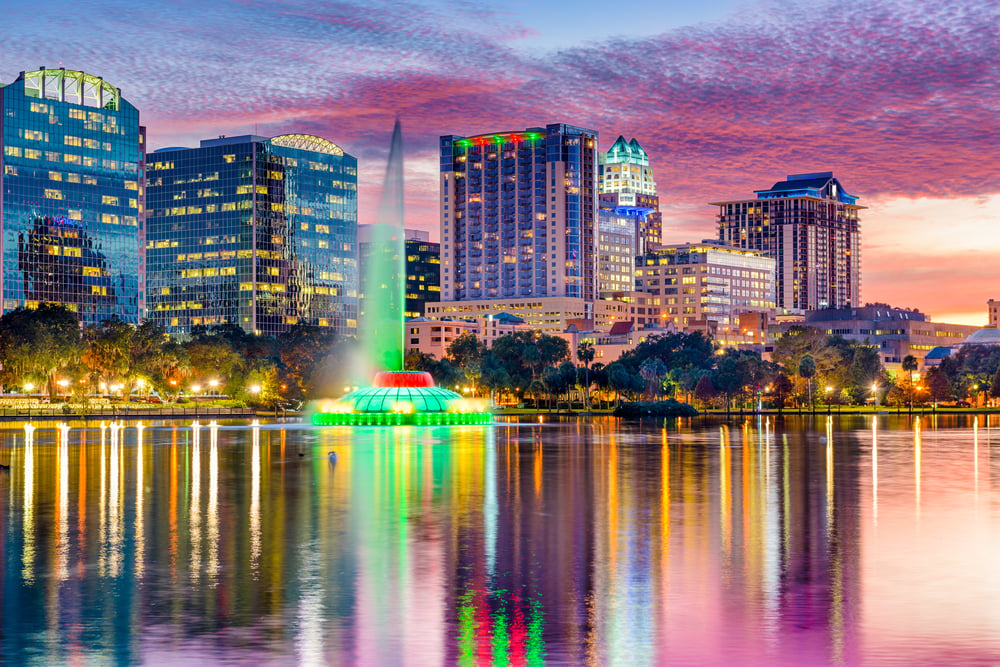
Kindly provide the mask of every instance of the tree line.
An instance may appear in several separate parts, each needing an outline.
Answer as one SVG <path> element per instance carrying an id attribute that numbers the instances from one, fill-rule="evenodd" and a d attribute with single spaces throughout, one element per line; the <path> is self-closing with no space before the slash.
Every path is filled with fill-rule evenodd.
<path id="1" fill-rule="evenodd" d="M 611 363 L 597 361 L 594 345 L 584 341 L 573 351 L 565 339 L 535 331 L 522 331 L 498 337 L 489 348 L 474 334 L 466 333 L 453 340 L 443 359 L 411 350 L 405 355 L 406 368 L 430 372 L 439 385 L 506 403 L 551 407 L 566 405 L 611 407 L 622 401 L 676 399 L 703 407 L 736 408 L 763 406 L 781 409 L 793 405 L 881 403 L 895 405 L 1000 398 L 1000 347 L 968 346 L 920 376 L 913 356 L 903 359 L 901 374 L 887 374 L 877 348 L 806 327 L 793 327 L 775 343 L 770 362 L 754 351 L 719 348 L 711 338 L 699 332 L 652 335 Z M 29 386 L 52 397 L 67 396 L 154 394 L 168 401 L 202 391 L 251 402 L 275 402 L 341 395 L 352 378 L 346 360 L 356 357 L 353 337 L 338 336 L 331 329 L 298 325 L 276 338 L 249 334 L 235 325 L 196 327 L 183 341 L 168 339 L 163 328 L 149 321 L 135 326 L 114 318 L 82 328 L 75 313 L 60 305 L 42 304 L 36 309 L 16 309 L 0 317 L 0 380 L 5 392 L 25 392 Z"/>
<path id="2" fill-rule="evenodd" d="M 264 403 L 326 395 L 345 385 L 347 374 L 341 363 L 354 341 L 321 327 L 297 326 L 277 338 L 249 334 L 233 324 L 195 328 L 183 342 L 168 339 L 163 328 L 148 320 L 136 326 L 114 318 L 82 328 L 76 313 L 60 305 L 41 304 L 35 309 L 19 308 L 0 316 L 0 381 L 5 392 L 47 393 L 52 400 L 62 396 L 80 400 L 92 395 L 157 396 L 169 401 L 202 392 L 223 395 L 239 400 Z"/>

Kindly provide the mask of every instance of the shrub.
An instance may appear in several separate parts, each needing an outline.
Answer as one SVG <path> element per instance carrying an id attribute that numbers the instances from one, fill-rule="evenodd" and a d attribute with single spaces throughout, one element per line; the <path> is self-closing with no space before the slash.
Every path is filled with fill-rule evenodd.
<path id="1" fill-rule="evenodd" d="M 690 405 L 671 398 L 663 401 L 651 402 L 628 402 L 620 404 L 614 411 L 615 417 L 631 418 L 654 417 L 689 417 L 698 416 L 698 411 Z"/>

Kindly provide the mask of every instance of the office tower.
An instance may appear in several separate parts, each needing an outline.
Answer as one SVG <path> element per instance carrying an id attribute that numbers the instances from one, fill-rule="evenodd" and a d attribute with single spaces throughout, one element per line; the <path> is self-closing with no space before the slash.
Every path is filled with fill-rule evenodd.
<path id="1" fill-rule="evenodd" d="M 831 172 L 792 175 L 768 189 L 756 191 L 757 199 L 713 202 L 719 209 L 720 240 L 736 247 L 758 251 L 776 260 L 776 299 L 778 307 L 795 313 L 813 309 L 850 307 L 860 305 L 861 236 L 859 227 L 857 197 L 848 194 Z"/>
<path id="2" fill-rule="evenodd" d="M 775 260 L 757 252 L 739 249 L 713 241 L 666 246 L 638 258 L 636 270 L 636 289 L 661 297 L 664 324 L 669 322 L 683 330 L 704 330 L 726 344 L 760 343 L 775 305 Z M 740 316 L 747 313 L 761 313 L 765 317 L 754 319 Z M 751 320 L 756 324 L 744 331 Z"/>
<path id="3" fill-rule="evenodd" d="M 357 325 L 357 160 L 330 141 L 313 135 L 285 135 L 269 138 L 247 135 L 200 141 L 200 148 L 167 148 L 148 155 L 148 223 L 147 244 L 149 316 L 173 334 L 189 333 L 192 327 L 234 323 L 250 333 L 276 336 L 297 324 L 328 327 L 352 335 Z"/>
<path id="4" fill-rule="evenodd" d="M 405 272 L 405 293 L 404 316 L 409 319 L 424 316 L 426 302 L 436 302 L 440 300 L 440 243 L 429 242 L 429 232 L 407 228 L 404 232 Z M 374 249 L 371 237 L 372 225 L 358 225 L 359 273 L 364 276 L 367 261 Z M 359 311 L 362 315 L 365 310 L 365 294 L 359 291 Z M 363 284 L 358 287 L 363 290 Z"/>
<path id="5" fill-rule="evenodd" d="M 598 248 L 597 252 L 598 274 L 598 290 L 600 298 L 611 298 L 615 294 L 634 292 L 635 277 L 636 233 L 635 218 L 626 214 L 621 214 L 614 208 L 608 207 L 601 203 L 598 213 Z"/>
<path id="6" fill-rule="evenodd" d="M 43 69 L 21 73 L 15 81 L 0 88 L 2 111 L 2 196 L 0 200 L 2 299 L 2 312 L 46 302 L 60 303 L 77 312 L 83 324 L 94 324 L 114 316 L 137 325 L 145 307 L 142 252 L 143 233 L 144 128 L 140 127 L 138 110 L 121 96 L 120 90 L 99 77 L 71 69 Z"/>
<path id="7" fill-rule="evenodd" d="M 599 182 L 601 205 L 618 210 L 619 214 L 632 216 L 636 227 L 636 256 L 659 247 L 662 242 L 662 215 L 659 210 L 659 198 L 648 155 L 635 138 L 627 141 L 620 135 L 607 153 L 599 154 Z"/>
<path id="8" fill-rule="evenodd" d="M 443 136 L 440 140 L 441 199 L 440 203 L 442 270 L 442 302 L 561 297 L 592 301 L 597 294 L 596 253 L 597 213 L 597 132 L 560 123 L 523 130 L 467 137 Z"/>

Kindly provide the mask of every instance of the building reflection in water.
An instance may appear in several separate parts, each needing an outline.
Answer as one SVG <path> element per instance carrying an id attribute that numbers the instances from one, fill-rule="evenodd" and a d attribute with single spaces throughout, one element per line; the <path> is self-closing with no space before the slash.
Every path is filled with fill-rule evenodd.
<path id="1" fill-rule="evenodd" d="M 894 549 L 886 534 L 898 530 L 901 512 L 932 522 L 941 493 L 935 422 L 911 421 L 886 432 L 875 418 L 846 428 L 832 416 L 791 423 L 765 418 L 715 425 L 630 425 L 610 420 L 452 428 L 296 428 L 277 425 L 169 424 L 10 428 L 0 431 L 0 460 L 10 461 L 11 471 L 0 480 L 0 518 L 4 539 L 0 568 L 5 654 L 16 662 L 242 660 L 262 655 L 265 662 L 389 664 L 400 661 L 462 665 L 567 663 L 696 664 L 770 663 L 855 664 L 876 639 L 862 635 L 867 624 L 887 624 L 904 609 L 862 600 L 881 585 L 872 565 Z M 978 499 L 981 454 L 992 477 L 997 467 L 977 421 L 965 434 Z M 969 487 L 967 466 L 958 474 Z"/>

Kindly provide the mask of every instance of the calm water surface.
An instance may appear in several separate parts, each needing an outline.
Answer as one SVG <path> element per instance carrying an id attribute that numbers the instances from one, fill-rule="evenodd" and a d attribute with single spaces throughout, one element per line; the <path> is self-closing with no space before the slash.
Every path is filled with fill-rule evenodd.
<path id="1" fill-rule="evenodd" d="M 164 422 L 116 431 L 78 424 L 66 431 L 42 422 L 30 437 L 19 423 L 0 427 L 0 507 L 0 662 L 11 664 L 205 664 L 524 665 L 547 664 L 831 665 L 1000 664 L 1000 419 L 881 416 L 744 421 L 624 424 L 609 420 L 445 428 L 306 428 L 291 424 L 226 424 L 214 429 Z"/>

